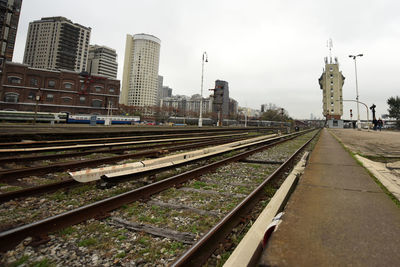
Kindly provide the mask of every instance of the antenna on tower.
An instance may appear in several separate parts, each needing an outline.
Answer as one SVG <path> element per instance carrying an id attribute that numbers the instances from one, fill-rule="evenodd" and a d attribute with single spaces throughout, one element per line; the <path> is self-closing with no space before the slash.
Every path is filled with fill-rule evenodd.
<path id="1" fill-rule="evenodd" d="M 330 63 L 332 63 L 332 52 L 333 42 L 331 38 L 327 41 L 327 46 L 329 50 L 329 55 Z"/>

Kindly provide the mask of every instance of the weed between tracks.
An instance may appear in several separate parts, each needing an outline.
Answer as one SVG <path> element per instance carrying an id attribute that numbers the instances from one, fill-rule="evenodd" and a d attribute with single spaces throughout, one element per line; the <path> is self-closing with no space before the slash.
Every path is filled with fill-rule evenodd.
<path id="1" fill-rule="evenodd" d="M 276 165 L 253 164 L 243 163 L 234 163 L 222 167 L 212 174 L 208 174 L 184 184 L 180 187 L 167 190 L 153 197 L 152 201 L 172 204 L 182 208 L 170 208 L 152 203 L 138 202 L 127 204 L 112 213 L 113 216 L 131 221 L 157 226 L 161 229 L 166 228 L 194 234 L 196 240 L 213 226 L 234 207 L 252 190 L 278 166 Z M 109 266 L 117 264 L 145 265 L 146 263 L 168 265 L 186 250 L 189 245 L 167 238 L 154 236 L 143 232 L 129 231 L 122 227 L 110 225 L 112 218 L 100 221 L 92 220 L 65 229 L 55 234 L 49 243 L 42 245 L 29 255 L 36 255 L 25 261 L 31 263 L 40 255 L 54 255 L 59 257 L 50 256 L 49 264 L 59 264 L 104 265 Z M 85 188 L 66 191 L 66 197 L 59 192 L 55 193 L 55 198 L 60 198 L 62 202 L 79 200 L 80 206 L 88 199 L 98 199 L 100 191 L 96 190 L 93 185 L 89 185 Z M 300 138 L 289 142 L 298 142 L 298 146 L 291 144 L 281 144 L 279 149 L 265 151 L 253 156 L 253 159 L 272 160 L 282 160 L 292 153 L 305 141 L 305 137 L 299 142 Z M 138 185 L 138 181 L 131 181 L 119 185 L 115 188 L 105 190 L 102 194 L 108 195 L 129 190 Z M 230 254 L 229 250 L 217 251 L 209 265 L 214 265 L 222 264 Z M 265 189 L 267 197 L 260 205 L 261 210 L 276 190 L 276 186 L 269 186 Z M 233 245 L 238 243 L 245 230 L 237 230 L 232 238 Z M 15 256 L 15 260 L 22 258 L 25 251 L 29 251 L 33 248 L 27 246 Z M 183 167 L 169 173 L 183 172 L 187 169 Z M 157 174 L 155 180 L 164 179 L 163 175 Z M 42 204 L 47 209 L 46 203 L 48 196 Z M 196 163 L 192 168 L 205 163 Z M 196 209 L 204 211 L 201 215 Z M 76 204 L 70 203 L 71 207 Z"/>

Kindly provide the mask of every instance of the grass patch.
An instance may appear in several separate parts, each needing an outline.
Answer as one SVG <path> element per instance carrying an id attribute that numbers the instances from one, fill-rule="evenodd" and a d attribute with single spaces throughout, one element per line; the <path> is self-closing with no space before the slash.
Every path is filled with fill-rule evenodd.
<path id="1" fill-rule="evenodd" d="M 86 247 L 93 246 L 97 244 L 97 240 L 93 238 L 90 238 L 82 240 L 78 243 L 78 246 L 82 247 Z"/>
<path id="2" fill-rule="evenodd" d="M 90 185 L 82 185 L 84 186 L 80 186 L 72 188 L 69 192 L 71 193 L 69 194 L 80 194 L 84 193 L 93 189 L 94 188 Z"/>
<path id="3" fill-rule="evenodd" d="M 124 251 L 120 252 L 116 255 L 116 258 L 124 258 L 126 256 L 126 252 Z"/>
<path id="4" fill-rule="evenodd" d="M 12 186 L 4 185 L 7 186 L 3 188 L 0 190 L 6 193 L 7 192 L 11 192 L 19 190 L 23 189 L 21 188 L 23 187 L 16 186 Z"/>
<path id="5" fill-rule="evenodd" d="M 195 181 L 193 184 L 193 187 L 196 189 L 200 189 L 204 187 L 208 186 L 208 184 L 204 182 L 199 181 Z"/>
<path id="6" fill-rule="evenodd" d="M 55 265 L 51 263 L 49 259 L 46 258 L 42 260 L 37 262 L 32 263 L 30 266 L 35 267 L 46 267 L 53 266 Z"/>
<path id="7" fill-rule="evenodd" d="M 73 234 L 75 231 L 76 233 L 76 229 L 75 229 L 71 226 L 66 228 L 65 228 L 61 230 L 58 232 L 60 235 L 65 236 Z"/>
<path id="8" fill-rule="evenodd" d="M 66 200 L 67 198 L 67 196 L 64 191 L 58 191 L 52 194 L 48 195 L 48 197 L 50 200 L 61 201 Z"/>
<path id="9" fill-rule="evenodd" d="M 29 258 L 29 256 L 25 255 L 24 254 L 21 258 L 14 262 L 9 266 L 14 267 L 16 267 L 21 265 L 25 263 Z"/>

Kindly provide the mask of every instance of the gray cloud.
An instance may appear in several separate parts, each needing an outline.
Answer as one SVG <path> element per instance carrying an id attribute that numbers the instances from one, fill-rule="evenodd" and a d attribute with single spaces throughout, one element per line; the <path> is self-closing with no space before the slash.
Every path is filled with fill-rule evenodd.
<path id="1" fill-rule="evenodd" d="M 48 16 L 64 16 L 75 22 L 92 28 L 91 43 L 109 46 L 117 50 L 119 65 L 119 79 L 122 73 L 126 34 L 145 33 L 153 34 L 161 39 L 160 75 L 164 75 L 164 83 L 174 89 L 173 93 L 191 95 L 200 91 L 201 57 L 203 51 L 207 51 L 210 60 L 205 69 L 205 88 L 211 88 L 216 79 L 224 79 L 230 83 L 230 95 L 242 104 L 258 109 L 261 104 L 271 102 L 288 110 L 289 114 L 296 118 L 309 118 L 310 113 L 322 117 L 322 96 L 317 81 L 324 66 L 323 58 L 328 55 L 325 41 L 332 37 L 334 43 L 333 54 L 339 58 L 340 66 L 346 79 L 344 89 L 344 98 L 355 99 L 354 63 L 347 55 L 354 53 L 365 53 L 358 63 L 360 100 L 370 105 L 376 103 L 378 115 L 387 112 L 386 99 L 399 93 L 397 77 L 400 61 L 398 49 L 400 42 L 400 17 L 396 13 L 400 8 L 400 2 L 393 0 L 347 1 L 287 0 L 213 1 L 153 0 L 141 1 L 115 0 L 110 7 L 110 1 L 96 0 L 76 1 L 27 0 L 23 3 L 14 61 L 22 62 L 28 22 Z M 344 103 L 345 118 L 349 118 L 348 111 L 355 105 Z"/>

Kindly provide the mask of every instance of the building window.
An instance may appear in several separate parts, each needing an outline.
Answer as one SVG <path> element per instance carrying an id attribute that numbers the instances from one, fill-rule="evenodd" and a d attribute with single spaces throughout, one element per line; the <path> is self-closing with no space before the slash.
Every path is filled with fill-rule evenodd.
<path id="1" fill-rule="evenodd" d="M 333 67 L 330 67 L 330 71 L 332 72 L 333 71 Z"/>
<path id="2" fill-rule="evenodd" d="M 97 99 L 93 99 L 95 100 L 92 100 L 92 107 L 101 107 L 102 105 L 102 101 Z"/>
<path id="3" fill-rule="evenodd" d="M 115 91 L 115 89 L 113 88 L 109 88 L 109 92 L 112 93 L 116 92 Z"/>
<path id="4" fill-rule="evenodd" d="M 97 92 L 101 92 L 103 88 L 99 86 L 95 86 L 95 91 Z"/>
<path id="5" fill-rule="evenodd" d="M 81 104 L 84 104 L 86 101 L 86 97 L 82 96 L 81 95 L 79 99 Z"/>
<path id="6" fill-rule="evenodd" d="M 8 79 L 8 83 L 11 84 L 21 84 L 22 78 L 14 76 L 9 76 Z"/>
<path id="7" fill-rule="evenodd" d="M 55 81 L 53 80 L 49 80 L 48 83 L 48 87 L 50 88 L 54 88 L 55 86 Z"/>
<path id="8" fill-rule="evenodd" d="M 35 100 L 36 94 L 36 92 L 34 91 L 30 91 L 28 95 L 28 99 L 33 100 Z"/>
<path id="9" fill-rule="evenodd" d="M 38 86 L 38 79 L 34 78 L 31 78 L 30 81 L 30 86 Z"/>
<path id="10" fill-rule="evenodd" d="M 62 102 L 64 103 L 68 103 L 72 102 L 72 98 L 70 97 L 62 97 Z"/>
<path id="11" fill-rule="evenodd" d="M 16 103 L 18 102 L 19 94 L 15 93 L 5 93 L 4 97 L 4 101 L 10 103 Z"/>
<path id="12" fill-rule="evenodd" d="M 73 84 L 69 82 L 65 82 L 67 83 L 64 83 L 64 88 L 67 89 L 71 89 L 73 86 Z"/>
<path id="13" fill-rule="evenodd" d="M 46 99 L 47 102 L 53 102 L 54 98 L 54 95 L 52 94 L 47 94 Z"/>

